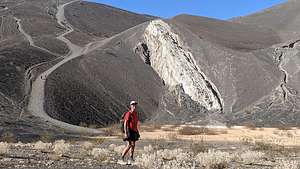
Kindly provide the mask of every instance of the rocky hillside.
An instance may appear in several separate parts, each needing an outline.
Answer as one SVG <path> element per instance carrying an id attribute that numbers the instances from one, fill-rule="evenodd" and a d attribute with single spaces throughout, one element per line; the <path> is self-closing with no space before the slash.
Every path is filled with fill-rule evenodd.
<path id="1" fill-rule="evenodd" d="M 101 133 L 101 130 L 86 129 L 78 125 L 103 127 L 118 121 L 121 114 L 127 110 L 128 102 L 133 99 L 138 101 L 141 120 L 167 123 L 186 123 L 218 125 L 234 124 L 239 125 L 250 124 L 269 126 L 298 126 L 300 111 L 299 104 L 300 76 L 299 43 L 300 45 L 299 16 L 300 1 L 292 1 L 252 15 L 225 21 L 197 16 L 181 15 L 165 20 L 150 16 L 133 13 L 105 5 L 81 1 L 59 1 L 31 0 L 0 2 L 0 24 L 0 49 L 1 79 L 0 83 L 1 123 L 2 129 L 24 130 L 30 133 L 37 133 L 43 129 L 64 130 L 74 133 Z"/>

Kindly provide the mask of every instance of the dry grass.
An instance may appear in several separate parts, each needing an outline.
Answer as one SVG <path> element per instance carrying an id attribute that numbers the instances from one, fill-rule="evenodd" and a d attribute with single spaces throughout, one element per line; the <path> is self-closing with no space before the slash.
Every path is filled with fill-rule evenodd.
<path id="1" fill-rule="evenodd" d="M 172 125 L 162 125 L 160 126 L 160 130 L 165 131 L 170 131 L 168 132 L 172 131 L 176 131 L 180 126 L 179 124 L 174 124 Z"/>
<path id="2" fill-rule="evenodd" d="M 203 127 L 200 128 L 196 127 L 184 127 L 180 129 L 179 128 L 178 133 L 181 135 L 216 135 L 221 134 L 215 130 Z"/>
<path id="3" fill-rule="evenodd" d="M 249 151 L 244 152 L 239 156 L 244 163 L 249 164 L 256 163 L 262 160 L 263 160 L 264 156 L 265 158 L 265 153 L 257 151 L 253 151 L 247 150 Z"/>
<path id="4" fill-rule="evenodd" d="M 70 151 L 70 144 L 65 142 L 64 140 L 57 140 L 59 141 L 55 141 L 53 146 L 53 150 L 55 154 L 60 155 L 64 155 Z"/>
<path id="5" fill-rule="evenodd" d="M 94 148 L 94 144 L 88 141 L 83 141 L 85 142 L 80 142 L 80 145 L 79 154 L 77 154 L 78 157 L 76 158 L 83 159 L 88 155 L 89 155 L 91 150 Z"/>
<path id="6" fill-rule="evenodd" d="M 256 142 L 255 141 L 252 137 L 245 136 L 241 137 L 240 136 L 239 140 L 242 144 L 247 145 L 251 145 Z"/>
<path id="7" fill-rule="evenodd" d="M 90 149 L 91 151 L 94 146 L 94 144 L 88 141 L 84 141 L 86 142 L 83 142 L 81 146 L 82 146 L 83 149 L 89 151 Z"/>
<path id="8" fill-rule="evenodd" d="M 52 144 L 53 143 L 45 143 L 41 141 L 39 141 L 34 144 L 34 149 L 42 151 L 49 152 L 51 150 Z"/>
<path id="9" fill-rule="evenodd" d="M 143 151 L 147 153 L 149 153 L 153 152 L 154 149 L 151 144 L 147 146 L 144 146 Z"/>
<path id="10" fill-rule="evenodd" d="M 298 161 L 293 161 L 283 160 L 279 162 L 279 165 L 275 166 L 275 168 L 273 169 L 299 169 L 300 167 L 300 162 Z"/>
<path id="11" fill-rule="evenodd" d="M 170 139 L 174 139 L 173 135 L 168 133 L 177 133 L 177 140 L 187 140 L 200 141 L 202 138 L 202 136 L 205 136 L 205 140 L 208 142 L 212 141 L 223 142 L 223 141 L 235 143 L 241 143 L 246 145 L 253 146 L 257 142 L 262 142 L 280 145 L 287 147 L 300 147 L 300 129 L 293 128 L 293 130 L 279 130 L 276 128 L 262 128 L 254 130 L 244 127 L 239 127 L 232 126 L 230 129 L 226 128 L 225 129 L 221 128 L 200 128 L 192 126 L 189 126 L 173 128 L 170 132 L 169 129 L 172 129 L 171 125 L 165 125 L 167 126 L 162 126 L 160 130 L 156 130 L 152 132 L 145 131 L 141 130 L 140 135 L 141 133 L 141 138 L 154 140 L 157 139 L 163 139 L 165 140 Z M 163 131 L 166 127 L 168 131 Z"/>
<path id="12" fill-rule="evenodd" d="M 3 155 L 8 153 L 10 148 L 10 147 L 9 143 L 5 142 L 0 142 L 0 155 Z"/>
<path id="13" fill-rule="evenodd" d="M 209 148 L 209 145 L 205 142 L 203 138 L 198 142 L 195 142 L 191 143 L 190 147 L 191 151 L 195 154 L 208 152 Z"/>
<path id="14" fill-rule="evenodd" d="M 119 145 L 121 146 L 117 146 L 112 150 L 119 155 L 122 153 L 126 146 L 124 145 Z"/>
<path id="15" fill-rule="evenodd" d="M 218 151 L 210 150 L 207 152 L 203 153 L 199 153 L 195 158 L 195 160 L 201 164 L 201 165 L 207 169 L 223 169 L 228 168 L 229 162 L 231 162 L 235 157 L 234 155 L 227 153 L 229 152 L 224 152 Z"/>
<path id="16" fill-rule="evenodd" d="M 278 153 L 282 153 L 286 150 L 284 144 L 283 146 L 282 141 L 275 138 L 270 137 L 266 137 L 259 135 L 255 137 L 252 137 L 246 136 L 240 137 L 240 142 L 245 145 L 252 146 L 252 149 L 256 151 L 260 151 L 272 153 L 276 152 Z"/>
<path id="17" fill-rule="evenodd" d="M 290 130 L 276 130 L 272 132 L 274 133 L 272 134 L 274 134 L 285 137 L 293 138 L 296 134 L 295 134 Z"/>
<path id="18" fill-rule="evenodd" d="M 54 161 L 58 161 L 63 157 L 61 155 L 55 154 L 48 154 L 49 159 Z"/>
<path id="19" fill-rule="evenodd" d="M 112 124 L 112 125 L 102 130 L 104 130 L 104 135 L 107 136 L 117 136 L 121 135 L 121 133 L 120 124 Z"/>
<path id="20" fill-rule="evenodd" d="M 99 145 L 103 144 L 103 142 L 107 139 L 102 137 L 101 137 L 98 137 L 88 140 L 95 145 Z"/>
<path id="21" fill-rule="evenodd" d="M 236 167 L 244 167 L 255 168 L 255 166 L 264 165 L 272 167 L 276 169 L 299 169 L 299 162 L 295 161 L 294 156 L 286 156 L 286 154 L 281 154 L 278 156 L 277 152 L 288 151 L 282 146 L 280 141 L 272 140 L 268 137 L 267 138 L 260 135 L 257 137 L 245 137 L 244 141 L 251 146 L 244 146 L 239 149 L 229 149 L 222 147 L 220 147 L 214 143 L 208 144 L 207 138 L 212 137 L 219 137 L 219 135 L 206 136 L 200 135 L 201 136 L 196 136 L 198 140 L 193 140 L 193 142 L 185 144 L 185 146 L 178 148 L 176 144 L 181 142 L 168 142 L 165 140 L 152 140 L 151 144 L 141 149 L 138 148 L 136 154 L 136 163 L 138 167 L 145 168 L 149 168 L 184 169 L 192 168 L 209 169 L 222 169 Z M 53 153 L 47 153 L 50 160 L 57 161 L 69 157 L 82 160 L 86 163 L 86 159 L 93 161 L 98 161 L 103 163 L 116 161 L 115 157 L 119 157 L 126 145 L 120 145 L 111 144 L 106 148 L 95 148 L 93 143 L 89 141 L 80 141 L 76 142 L 76 146 L 72 145 L 72 150 L 70 147 L 69 142 L 67 143 L 63 140 L 55 142 L 51 148 L 51 143 L 44 143 L 40 141 L 34 144 L 31 143 L 27 144 L 20 143 L 14 144 L 10 144 L 2 142 L 0 144 L 0 154 L 8 154 L 11 146 L 12 150 L 16 148 L 32 148 L 40 150 L 48 150 L 53 148 Z M 15 151 L 11 151 L 9 155 L 13 155 Z M 218 149 L 218 150 L 211 149 L 212 146 Z M 80 145 L 79 152 L 77 148 L 77 145 Z M 260 130 L 254 130 L 255 134 Z M 175 146 L 176 145 L 175 149 L 168 149 Z M 285 159 L 285 161 L 281 161 L 280 159 Z M 299 152 L 299 150 L 297 150 L 295 154 Z"/>
<path id="22" fill-rule="evenodd" d="M 288 126 L 278 126 L 277 129 L 282 130 L 292 130 L 292 128 Z"/>
<path id="23" fill-rule="evenodd" d="M 148 124 L 150 125 L 145 125 L 141 126 L 141 129 L 142 131 L 151 132 L 158 130 L 159 130 L 163 127 L 162 126 L 161 124 Z"/>
<path id="24" fill-rule="evenodd" d="M 252 130 L 256 130 L 256 125 L 252 122 L 244 122 L 243 125 L 244 126 L 249 129 Z"/>
<path id="25" fill-rule="evenodd" d="M 286 136 L 290 138 L 294 137 L 294 134 L 289 131 L 286 133 Z"/>
<path id="26" fill-rule="evenodd" d="M 194 160 L 192 155 L 190 154 L 192 153 L 183 152 L 183 150 L 181 149 L 176 149 L 170 150 L 166 149 L 154 150 L 149 151 L 144 151 L 144 153 L 136 157 L 136 165 L 142 168 L 155 169 L 165 168 L 166 169 L 176 169 L 191 168 L 192 165 Z"/>
<path id="27" fill-rule="evenodd" d="M 169 132 L 174 131 L 174 128 L 168 127 L 164 127 L 160 129 L 163 131 L 168 131 Z"/>
<path id="28" fill-rule="evenodd" d="M 114 144 L 110 144 L 108 147 L 108 150 L 113 153 L 114 153 L 118 156 L 122 153 L 126 146 L 124 145 L 122 145 L 118 146 Z"/>
<path id="29" fill-rule="evenodd" d="M 177 138 L 178 134 L 173 132 L 171 132 L 167 134 L 167 139 L 170 140 L 177 140 Z"/>
<path id="30" fill-rule="evenodd" d="M 284 146 L 282 145 L 271 143 L 269 143 L 265 141 L 255 141 L 254 148 L 252 149 L 259 151 L 271 152 L 272 153 L 276 152 L 283 153 L 285 150 Z"/>
<path id="31" fill-rule="evenodd" d="M 153 169 L 151 168 L 158 169 L 162 168 L 171 169 L 185 169 L 189 168 L 216 169 L 224 169 L 229 167 L 229 163 L 233 161 L 236 157 L 235 155 L 225 152 L 210 150 L 206 152 L 202 152 L 195 154 L 190 152 L 186 152 L 181 149 L 172 149 L 174 150 L 164 149 L 156 150 L 151 147 L 144 147 L 144 152 L 136 158 L 136 163 L 139 167 L 144 168 Z"/>
<path id="32" fill-rule="evenodd" d="M 98 148 L 94 148 L 93 150 L 92 148 L 91 154 L 94 158 L 94 159 L 102 161 L 102 162 L 107 160 L 108 159 L 109 151 L 106 149 Z"/>

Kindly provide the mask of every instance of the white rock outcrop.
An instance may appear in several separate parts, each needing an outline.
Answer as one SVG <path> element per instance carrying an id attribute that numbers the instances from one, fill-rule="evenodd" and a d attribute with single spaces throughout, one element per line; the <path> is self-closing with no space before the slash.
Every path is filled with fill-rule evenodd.
<path id="1" fill-rule="evenodd" d="M 176 85 L 181 84 L 183 88 L 185 93 L 189 95 L 193 100 L 199 103 L 205 107 L 209 110 L 222 110 L 222 101 L 214 84 L 208 80 L 208 79 L 196 63 L 193 54 L 190 52 L 188 47 L 184 45 L 184 44 L 178 35 L 172 31 L 171 27 L 165 22 L 161 20 L 155 20 L 151 21 L 145 30 L 144 37 L 144 42 L 147 46 L 149 51 L 150 57 L 150 64 L 153 68 L 164 81 L 166 85 L 170 87 Z"/>

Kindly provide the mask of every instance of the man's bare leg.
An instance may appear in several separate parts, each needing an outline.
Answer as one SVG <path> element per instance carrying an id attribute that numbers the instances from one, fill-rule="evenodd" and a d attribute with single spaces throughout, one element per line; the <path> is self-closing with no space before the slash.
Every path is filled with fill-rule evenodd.
<path id="1" fill-rule="evenodd" d="M 135 141 L 132 141 L 131 148 L 131 152 L 130 157 L 131 155 L 131 160 L 134 160 L 133 156 L 134 156 L 135 145 Z"/>
<path id="2" fill-rule="evenodd" d="M 122 155 L 122 159 L 124 159 L 124 158 L 130 149 L 131 147 L 132 149 L 132 142 L 130 141 L 128 141 L 128 145 L 127 146 L 123 151 Z"/>

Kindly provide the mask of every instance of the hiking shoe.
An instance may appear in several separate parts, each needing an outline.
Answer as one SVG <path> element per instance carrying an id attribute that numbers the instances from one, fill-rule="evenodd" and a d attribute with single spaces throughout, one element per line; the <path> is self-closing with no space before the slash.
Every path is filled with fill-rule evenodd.
<path id="1" fill-rule="evenodd" d="M 133 163 L 135 161 L 133 157 L 130 157 L 130 159 Z"/>
<path id="2" fill-rule="evenodd" d="M 117 164 L 123 165 L 127 165 L 129 163 L 127 162 L 126 162 L 124 158 L 122 158 L 118 160 Z"/>
<path id="3" fill-rule="evenodd" d="M 134 158 L 131 157 L 129 161 L 129 165 L 130 164 L 134 165 L 135 163 L 135 162 Z"/>

